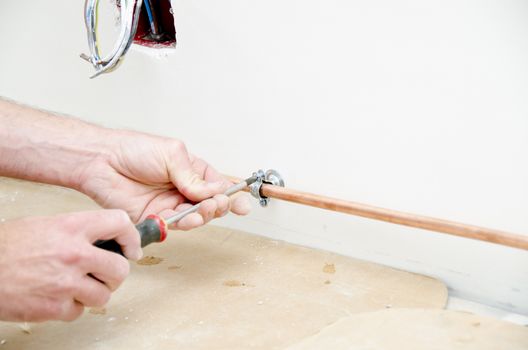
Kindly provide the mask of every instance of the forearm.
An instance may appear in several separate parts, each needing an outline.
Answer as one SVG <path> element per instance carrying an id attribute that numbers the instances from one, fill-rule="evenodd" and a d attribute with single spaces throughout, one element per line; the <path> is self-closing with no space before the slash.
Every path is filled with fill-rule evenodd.
<path id="1" fill-rule="evenodd" d="M 78 120 L 53 115 L 49 113 L 13 103 L 0 98 L 0 175 L 65 186 L 78 189 L 85 169 L 96 159 L 108 157 L 108 148 L 104 144 L 107 130 L 103 128 Z"/>

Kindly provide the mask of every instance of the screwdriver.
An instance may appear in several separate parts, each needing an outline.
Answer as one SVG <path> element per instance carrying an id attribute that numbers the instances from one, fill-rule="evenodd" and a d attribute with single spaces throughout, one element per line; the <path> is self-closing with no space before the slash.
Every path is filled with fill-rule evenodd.
<path id="1" fill-rule="evenodd" d="M 140 236 L 141 242 L 141 248 L 155 242 L 161 242 L 165 240 L 167 235 L 168 226 L 180 220 L 189 214 L 196 212 L 201 207 L 201 202 L 200 202 L 187 209 L 180 212 L 166 219 L 154 214 L 149 215 L 144 221 L 136 225 L 136 228 Z M 255 182 L 259 179 L 255 173 L 254 175 L 228 188 L 224 193 L 227 197 L 244 189 Z M 121 246 L 114 240 L 98 240 L 93 245 L 99 248 L 117 253 L 124 256 Z"/>

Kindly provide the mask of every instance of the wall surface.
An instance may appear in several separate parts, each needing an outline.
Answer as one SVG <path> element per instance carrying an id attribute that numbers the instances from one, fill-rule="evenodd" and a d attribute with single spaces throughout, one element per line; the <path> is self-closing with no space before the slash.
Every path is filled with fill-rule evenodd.
<path id="1" fill-rule="evenodd" d="M 62 0 L 2 1 L 0 5 L 0 95 L 48 109 L 64 112 L 108 126 L 143 130 L 184 139 L 191 150 L 227 173 L 243 177 L 258 168 L 278 168 L 290 187 L 376 205 L 528 234 L 528 1 L 418 1 L 272 0 L 268 1 L 226 0 L 174 0 L 178 46 L 172 55 L 159 60 L 132 49 L 123 65 L 114 73 L 90 81 L 91 67 L 77 56 L 87 49 L 81 1 Z M 437 277 L 448 284 L 452 294 L 528 315 L 528 252 L 275 201 L 268 209 L 257 208 L 247 218 L 227 217 L 218 223 L 284 240 L 325 249 Z M 108 16 L 100 35 L 112 32 L 112 16 Z"/>

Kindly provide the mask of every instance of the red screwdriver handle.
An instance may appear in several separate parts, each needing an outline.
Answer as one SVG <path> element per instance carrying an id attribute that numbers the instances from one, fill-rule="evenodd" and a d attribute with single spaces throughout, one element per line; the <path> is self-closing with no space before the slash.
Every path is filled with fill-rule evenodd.
<path id="1" fill-rule="evenodd" d="M 167 236 L 167 231 L 168 227 L 164 219 L 157 215 L 151 214 L 142 222 L 136 225 L 137 230 L 140 234 L 141 240 L 141 247 L 144 247 L 152 243 L 161 242 L 165 240 Z"/>
<path id="2" fill-rule="evenodd" d="M 161 242 L 166 239 L 168 227 L 164 219 L 157 215 L 151 214 L 144 221 L 136 225 L 136 227 L 141 239 L 141 247 L 144 247 L 152 243 Z M 124 256 L 121 246 L 114 240 L 98 240 L 93 245 L 99 248 L 117 253 Z"/>

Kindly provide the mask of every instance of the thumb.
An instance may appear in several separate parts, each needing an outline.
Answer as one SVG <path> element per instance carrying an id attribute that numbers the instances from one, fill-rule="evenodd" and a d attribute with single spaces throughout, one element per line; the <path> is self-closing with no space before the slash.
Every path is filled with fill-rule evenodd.
<path id="1" fill-rule="evenodd" d="M 194 170 L 188 153 L 183 143 L 179 148 L 178 152 L 169 163 L 168 169 L 171 182 L 175 185 L 179 192 L 188 199 L 192 201 L 200 201 L 212 197 L 216 194 L 224 192 L 226 188 L 226 183 L 222 181 L 209 182 L 204 180 L 200 174 Z"/>

